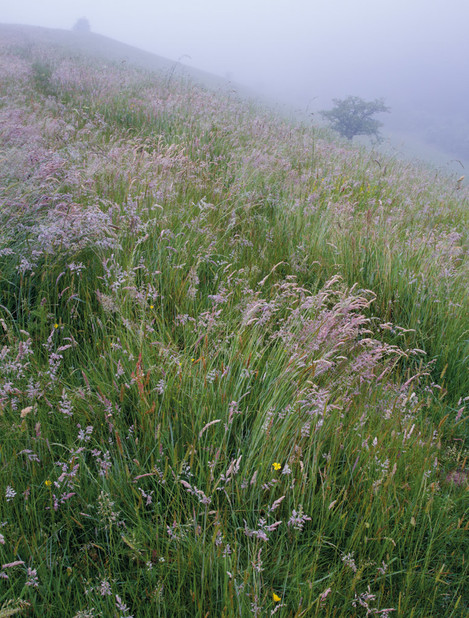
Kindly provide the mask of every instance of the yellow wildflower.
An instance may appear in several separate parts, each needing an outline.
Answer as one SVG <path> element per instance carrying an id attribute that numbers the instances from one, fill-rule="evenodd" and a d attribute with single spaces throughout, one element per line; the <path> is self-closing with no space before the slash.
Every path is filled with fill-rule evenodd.
<path id="1" fill-rule="evenodd" d="M 281 601 L 281 597 L 280 597 L 275 593 L 273 593 L 273 599 L 275 603 L 276 601 L 276 603 Z"/>
<path id="2" fill-rule="evenodd" d="M 49 487 L 52 485 L 52 481 L 50 480 L 46 480 L 45 483 L 46 486 Z"/>
<path id="3" fill-rule="evenodd" d="M 275 470 L 277 471 L 281 469 L 281 467 L 282 467 L 280 463 L 276 462 L 275 461 L 272 465 L 274 469 Z"/>

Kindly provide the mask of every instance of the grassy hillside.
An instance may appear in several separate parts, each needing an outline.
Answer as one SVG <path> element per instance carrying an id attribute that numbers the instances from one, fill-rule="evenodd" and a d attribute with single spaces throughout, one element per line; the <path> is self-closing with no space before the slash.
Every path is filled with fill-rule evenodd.
<path id="1" fill-rule="evenodd" d="M 0 55 L 0 615 L 93 617 L 344 616 L 467 616 L 467 409 L 469 388 L 468 190 L 457 181 L 333 141 L 315 128 L 287 122 L 223 92 L 213 92 L 185 81 L 88 56 L 30 38 L 26 45 L 18 31 L 3 36 Z"/>
<path id="2" fill-rule="evenodd" d="M 132 46 L 92 32 L 86 33 L 39 27 L 10 24 L 0 24 L 0 37 L 4 45 L 23 50 L 42 48 L 49 49 L 53 55 L 82 57 L 91 61 L 98 56 L 102 64 L 106 61 L 127 66 L 164 73 L 167 79 L 175 75 L 181 78 L 189 78 L 206 87 L 213 88 L 227 89 L 231 87 L 227 80 L 205 71 L 186 66 L 178 60 L 174 60 L 141 50 Z"/>

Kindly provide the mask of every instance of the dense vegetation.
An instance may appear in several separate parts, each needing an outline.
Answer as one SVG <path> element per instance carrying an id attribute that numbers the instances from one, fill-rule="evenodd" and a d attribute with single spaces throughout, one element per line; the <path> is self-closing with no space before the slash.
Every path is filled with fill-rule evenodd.
<path id="1" fill-rule="evenodd" d="M 106 617 L 207 616 L 465 616 L 469 610 L 467 584 L 467 474 L 468 334 L 468 191 L 459 181 L 330 140 L 326 134 L 238 101 L 234 94 L 214 93 L 170 77 L 71 56 L 69 51 L 9 39 L 1 46 L 0 119 L 0 616 Z"/>

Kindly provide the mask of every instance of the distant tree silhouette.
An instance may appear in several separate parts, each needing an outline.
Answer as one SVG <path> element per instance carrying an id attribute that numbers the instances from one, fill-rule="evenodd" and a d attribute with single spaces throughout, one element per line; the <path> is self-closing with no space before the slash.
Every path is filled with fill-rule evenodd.
<path id="1" fill-rule="evenodd" d="M 345 99 L 333 99 L 334 108 L 330 110 L 319 112 L 331 123 L 331 128 L 335 130 L 343 136 L 350 140 L 357 135 L 364 135 L 373 136 L 380 142 L 379 130 L 382 125 L 381 122 L 373 118 L 374 114 L 391 111 L 384 103 L 384 99 L 376 99 L 373 101 L 367 101 L 355 96 L 350 96 Z"/>
<path id="2" fill-rule="evenodd" d="M 72 30 L 76 32 L 87 33 L 91 31 L 90 24 L 88 19 L 84 17 L 82 17 L 77 20 L 72 29 Z"/>

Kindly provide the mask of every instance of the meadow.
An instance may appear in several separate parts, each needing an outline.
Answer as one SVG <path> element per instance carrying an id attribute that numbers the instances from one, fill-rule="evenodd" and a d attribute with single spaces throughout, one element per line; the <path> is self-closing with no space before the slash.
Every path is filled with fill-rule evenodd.
<path id="1" fill-rule="evenodd" d="M 280 117 L 229 92 L 211 91 L 167 71 L 160 74 L 73 53 L 65 47 L 28 42 L 12 34 L 0 44 L 0 616 L 99 617 L 396 617 L 467 616 L 469 612 L 468 570 L 467 429 L 469 394 L 469 189 L 457 178 L 344 143 L 317 127 Z"/>

